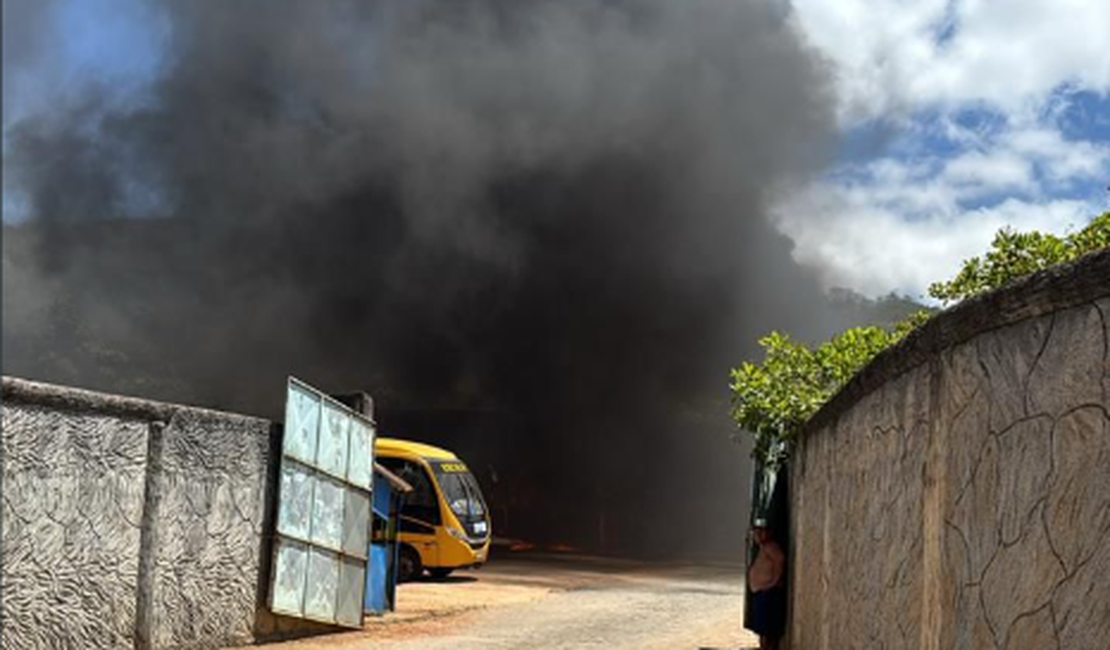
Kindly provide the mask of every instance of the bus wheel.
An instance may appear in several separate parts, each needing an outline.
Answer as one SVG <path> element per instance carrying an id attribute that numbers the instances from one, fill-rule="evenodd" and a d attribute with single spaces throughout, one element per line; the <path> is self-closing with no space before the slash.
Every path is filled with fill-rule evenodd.
<path id="1" fill-rule="evenodd" d="M 415 580 L 421 575 L 423 569 L 419 553 L 410 546 L 405 545 L 401 547 L 399 554 L 398 579 L 401 582 L 407 582 Z"/>
<path id="2" fill-rule="evenodd" d="M 428 571 L 432 578 L 437 580 L 441 580 L 446 578 L 453 572 L 453 568 L 435 567 L 437 568 L 429 568 Z"/>

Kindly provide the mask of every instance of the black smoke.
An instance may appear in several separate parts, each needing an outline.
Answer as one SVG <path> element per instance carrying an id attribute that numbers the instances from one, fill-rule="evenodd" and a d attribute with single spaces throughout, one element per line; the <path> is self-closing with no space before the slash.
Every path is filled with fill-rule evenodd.
<path id="1" fill-rule="evenodd" d="M 621 551 L 684 552 L 730 548 L 742 525 L 747 459 L 728 439 L 726 373 L 773 326 L 812 336 L 825 333 L 824 297 L 813 278 L 790 260 L 790 244 L 764 220 L 767 204 L 822 169 L 833 129 L 827 72 L 796 35 L 787 7 L 771 0 L 664 0 L 285 2 L 199 0 L 153 4 L 168 29 L 158 76 L 137 100 L 122 103 L 108 85 L 92 83 L 19 120 L 5 121 L 5 192 L 25 204 L 26 222 L 4 227 L 3 372 L 278 417 L 285 375 L 292 374 L 331 391 L 364 389 L 375 395 L 385 430 L 453 445 L 470 458 L 495 503 L 526 502 L 522 512 L 506 512 L 508 532 Z M 5 73 L 49 57 L 49 45 L 27 36 L 5 62 Z M 7 3 L 5 38 L 30 6 L 42 25 L 41 3 Z"/>

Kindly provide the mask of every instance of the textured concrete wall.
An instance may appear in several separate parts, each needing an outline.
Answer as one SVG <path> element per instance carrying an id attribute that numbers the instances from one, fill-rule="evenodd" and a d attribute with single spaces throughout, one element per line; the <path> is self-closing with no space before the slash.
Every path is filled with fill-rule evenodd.
<path id="1" fill-rule="evenodd" d="M 146 464 L 148 423 L 138 419 L 91 413 L 63 413 L 36 405 L 10 405 L 5 398 L 2 421 L 3 445 L 2 607 L 3 611 L 2 646 L 4 650 L 110 648 L 130 647 L 134 629 L 140 538 Z"/>
<path id="2" fill-rule="evenodd" d="M 798 650 L 855 648 L 988 649 L 1054 648 L 1104 650 L 1110 646 L 1110 254 L 1109 250 L 965 304 L 941 316 L 914 337 L 880 357 L 811 421 L 794 458 L 793 499 L 794 560 L 790 642 Z"/>
<path id="3" fill-rule="evenodd" d="M 2 650 L 174 648 L 211 648 L 254 641 L 266 570 L 264 528 L 270 496 L 273 426 L 269 421 L 216 412 L 124 398 L 5 378 L 2 411 L 3 441 Z"/>
<path id="4" fill-rule="evenodd" d="M 155 648 L 202 648 L 251 642 L 260 593 L 260 568 L 263 551 L 263 523 L 266 513 L 266 481 L 270 455 L 270 422 L 217 413 L 184 410 L 176 413 L 164 430 L 160 470 L 157 474 L 159 500 L 157 512 L 152 578 L 152 641 Z"/>

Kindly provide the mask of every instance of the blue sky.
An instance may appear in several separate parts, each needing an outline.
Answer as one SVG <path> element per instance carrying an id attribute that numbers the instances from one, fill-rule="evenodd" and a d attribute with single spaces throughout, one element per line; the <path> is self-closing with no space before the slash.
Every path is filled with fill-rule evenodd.
<path id="1" fill-rule="evenodd" d="M 11 38 L 15 23 L 24 28 L 23 41 L 11 48 L 5 43 L 3 90 L 4 151 L 7 152 L 9 127 L 28 117 L 49 118 L 53 110 L 76 103 L 90 87 L 98 88 L 110 108 L 136 105 L 146 100 L 151 83 L 157 79 L 171 31 L 168 19 L 142 0 L 64 0 L 53 2 L 24 1 L 5 3 L 5 39 Z M 10 188 L 14 169 L 7 167 L 3 197 L 3 217 L 6 222 L 18 222 L 26 216 L 25 200 Z"/>
<path id="2" fill-rule="evenodd" d="M 139 0 L 65 0 L 56 2 L 44 2 L 38 9 L 42 15 L 35 18 L 44 27 L 36 34 L 34 46 L 17 53 L 18 61 L 5 61 L 4 96 L 4 129 L 21 117 L 47 112 L 50 108 L 74 99 L 82 88 L 94 83 L 110 89 L 108 97 L 114 101 L 129 102 L 139 99 L 150 82 L 154 80 L 163 62 L 163 52 L 170 34 L 169 19 L 155 12 L 150 5 Z M 6 47 L 5 56 L 12 54 Z"/>
<path id="3" fill-rule="evenodd" d="M 838 163 L 810 185 L 778 198 L 771 212 L 778 228 L 795 242 L 795 260 L 816 270 L 828 286 L 846 286 L 874 296 L 895 290 L 919 297 L 929 282 L 953 274 L 961 259 L 983 252 L 995 230 L 1006 225 L 1060 232 L 1081 227 L 1090 216 L 1110 208 L 1110 47 L 1110 1 L 1090 0 L 793 0 L 793 21 L 810 46 L 826 61 L 835 79 L 841 146 Z M 172 30 L 167 20 L 143 0 L 64 0 L 44 5 L 44 42 L 5 69 L 4 131 L 23 115 L 42 114 L 79 96 L 78 90 L 93 83 L 105 89 L 111 103 L 139 103 L 161 67 Z M 19 219 L 19 199 L 4 187 L 5 220 Z"/>

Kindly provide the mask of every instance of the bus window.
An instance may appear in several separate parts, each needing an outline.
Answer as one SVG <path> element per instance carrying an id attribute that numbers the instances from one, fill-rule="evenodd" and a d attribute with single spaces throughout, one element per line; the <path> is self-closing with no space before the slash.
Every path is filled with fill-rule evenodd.
<path id="1" fill-rule="evenodd" d="M 379 462 L 413 487 L 413 491 L 405 496 L 401 515 L 411 517 L 429 525 L 436 526 L 441 525 L 441 519 L 438 501 L 433 485 L 424 468 L 417 463 L 403 459 L 389 458 L 380 458 Z M 401 528 L 407 531 L 404 521 Z M 411 532 L 425 532 L 415 530 Z"/>
<path id="2" fill-rule="evenodd" d="M 440 462 L 433 464 L 435 474 L 448 506 L 465 528 L 467 533 L 476 538 L 484 538 L 488 532 L 488 526 L 486 522 L 486 507 L 477 481 L 461 462 Z"/>
<path id="3" fill-rule="evenodd" d="M 473 476 L 468 473 L 437 473 L 440 485 L 448 504 L 456 515 L 466 517 L 479 517 L 484 516 L 485 510 L 480 491 Z"/>

